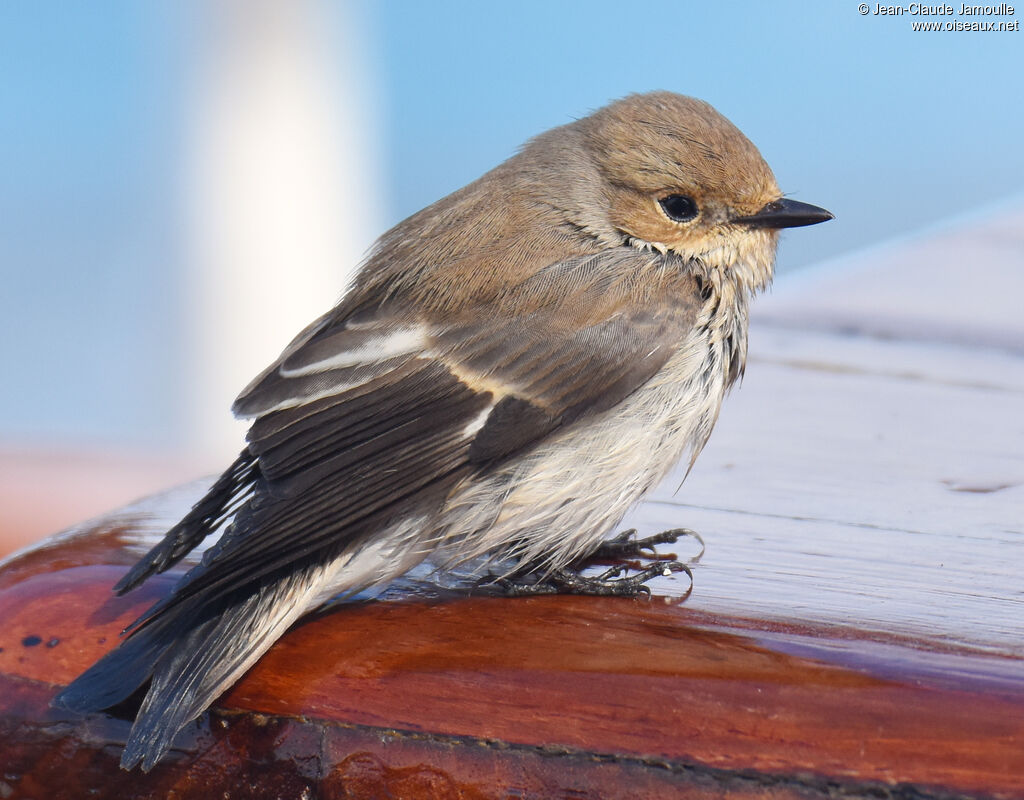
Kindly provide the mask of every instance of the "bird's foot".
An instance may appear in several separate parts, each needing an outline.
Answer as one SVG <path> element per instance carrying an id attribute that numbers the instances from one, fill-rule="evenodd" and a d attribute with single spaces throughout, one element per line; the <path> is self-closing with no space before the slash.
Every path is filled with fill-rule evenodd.
<path id="1" fill-rule="evenodd" d="M 652 590 L 645 584 L 655 577 L 684 572 L 692 579 L 692 573 L 689 567 L 679 562 L 661 560 L 656 563 L 636 570 L 630 565 L 615 566 L 594 577 L 585 576 L 576 568 L 556 569 L 533 580 L 527 575 L 520 574 L 507 578 L 501 578 L 494 582 L 507 596 L 526 596 L 552 594 L 566 594 L 631 597 L 640 594 L 650 595 Z"/>
<path id="2" fill-rule="evenodd" d="M 638 558 L 655 561 L 673 561 L 677 558 L 674 553 L 659 554 L 655 546 L 662 544 L 675 544 L 681 537 L 692 537 L 701 545 L 701 552 L 694 558 L 698 560 L 703 553 L 704 544 L 702 539 L 695 531 L 685 528 L 675 528 L 640 539 L 633 538 L 637 535 L 636 529 L 628 529 L 612 539 L 605 541 L 593 552 L 585 558 L 587 564 L 609 563 L 619 564 L 629 560 Z"/>
<path id="3" fill-rule="evenodd" d="M 703 542 L 698 534 L 688 529 L 678 528 L 641 539 L 635 539 L 636 529 L 628 530 L 601 545 L 597 550 L 565 568 L 543 571 L 528 567 L 508 576 L 492 581 L 507 596 L 526 596 L 546 594 L 570 594 L 612 596 L 635 596 L 639 594 L 652 594 L 646 583 L 654 578 L 684 572 L 692 579 L 692 572 L 688 566 L 676 560 L 676 554 L 661 554 L 654 548 L 660 544 L 673 544 L 684 536 L 692 536 L 700 543 L 703 551 Z M 599 565 L 610 566 L 597 576 L 585 576 L 583 572 Z"/>

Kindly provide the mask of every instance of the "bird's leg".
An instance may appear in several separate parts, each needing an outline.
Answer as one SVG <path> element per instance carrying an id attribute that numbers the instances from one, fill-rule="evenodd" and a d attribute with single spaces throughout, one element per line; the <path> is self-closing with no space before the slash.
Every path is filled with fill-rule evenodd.
<path id="1" fill-rule="evenodd" d="M 650 594 L 650 590 L 646 583 L 656 577 L 684 571 L 693 579 L 689 567 L 675 560 L 675 554 L 658 554 L 654 545 L 675 543 L 681 536 L 693 536 L 700 540 L 697 534 L 687 529 L 675 529 L 637 540 L 633 538 L 637 531 L 629 530 L 606 542 L 593 552 L 564 568 L 542 571 L 529 564 L 510 576 L 493 582 L 508 596 L 524 596 L 557 593 L 614 596 L 634 596 L 641 593 Z M 600 563 L 612 564 L 605 572 L 593 577 L 584 576 L 583 571 Z"/>

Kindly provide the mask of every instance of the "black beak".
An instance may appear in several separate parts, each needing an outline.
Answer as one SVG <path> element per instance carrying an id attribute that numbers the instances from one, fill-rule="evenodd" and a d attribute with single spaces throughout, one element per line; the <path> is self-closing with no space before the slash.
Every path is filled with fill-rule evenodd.
<path id="1" fill-rule="evenodd" d="M 787 199 L 781 199 L 767 204 L 756 213 L 747 217 L 732 218 L 732 222 L 754 228 L 770 228 L 775 229 L 813 225 L 833 219 L 834 215 L 825 209 L 808 204 Z"/>

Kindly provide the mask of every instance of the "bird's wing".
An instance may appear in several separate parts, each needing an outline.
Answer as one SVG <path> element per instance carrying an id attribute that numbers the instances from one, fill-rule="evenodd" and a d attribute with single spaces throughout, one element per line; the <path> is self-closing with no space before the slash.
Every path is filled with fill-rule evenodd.
<path id="1" fill-rule="evenodd" d="M 219 541 L 167 596 L 132 624 L 129 637 L 66 688 L 53 702 L 78 711 L 100 710 L 125 700 L 148 681 L 152 682 L 127 739 L 121 766 L 150 768 L 168 748 L 177 732 L 241 676 L 327 586 L 326 565 L 394 520 L 434 508 L 460 479 L 489 469 L 560 428 L 611 407 L 653 377 L 699 320 L 700 293 L 682 263 L 625 248 L 554 264 L 541 274 L 473 308 L 441 315 L 396 308 L 392 301 L 354 303 L 316 322 L 238 399 L 237 410 L 255 416 L 247 450 L 206 496 L 118 585 L 123 592 L 174 563 L 237 507 L 237 513 Z M 382 552 L 378 569 L 394 568 Z"/>
<path id="2" fill-rule="evenodd" d="M 258 583 L 261 578 L 343 549 L 345 544 L 420 503 L 443 496 L 458 479 L 491 466 L 585 416 L 614 406 L 659 371 L 695 323 L 700 303 L 696 283 L 685 276 L 685 264 L 630 248 L 618 248 L 556 264 L 484 305 L 444 318 L 396 313 L 387 303 L 316 323 L 235 402 L 238 413 L 257 416 L 247 438 L 255 464 L 253 493 L 224 535 L 168 597 L 140 619 L 139 623 L 200 592 L 211 599 Z M 671 275 L 674 291 L 640 291 L 651 282 L 651 270 Z"/>

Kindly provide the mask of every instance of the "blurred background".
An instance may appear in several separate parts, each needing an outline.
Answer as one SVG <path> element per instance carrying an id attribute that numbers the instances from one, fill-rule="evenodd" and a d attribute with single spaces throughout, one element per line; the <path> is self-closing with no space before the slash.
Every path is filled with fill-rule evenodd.
<path id="1" fill-rule="evenodd" d="M 1024 183 L 1023 40 L 1018 32 L 913 32 L 910 18 L 861 15 L 855 2 L 529 2 L 238 0 L 67 3 L 9 1 L 0 5 L 0 353 L 5 369 L 0 396 L 0 539 L 15 542 L 47 533 L 165 486 L 222 468 L 241 448 L 245 428 L 227 410 L 234 396 L 305 324 L 334 304 L 365 250 L 384 229 L 498 164 L 526 139 L 632 92 L 666 88 L 710 101 L 758 145 L 788 195 L 832 209 L 838 221 L 783 237 L 778 268 L 785 273 L 1019 197 Z"/>

